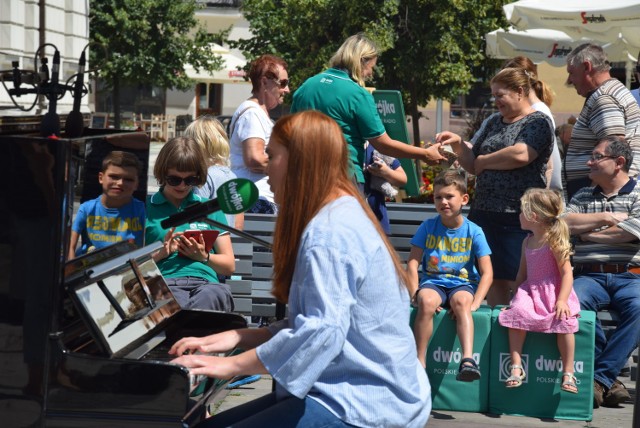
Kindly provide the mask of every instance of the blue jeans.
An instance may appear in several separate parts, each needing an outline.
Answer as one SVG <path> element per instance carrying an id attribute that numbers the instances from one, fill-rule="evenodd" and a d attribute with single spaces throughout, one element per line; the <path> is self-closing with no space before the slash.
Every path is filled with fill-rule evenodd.
<path id="1" fill-rule="evenodd" d="M 580 302 L 581 309 L 595 311 L 607 308 L 617 311 L 619 315 L 619 322 L 616 328 L 607 341 L 599 321 L 596 325 L 595 352 L 595 372 L 594 379 L 606 387 L 610 388 L 628 359 L 632 351 L 637 347 L 640 340 L 640 275 L 631 273 L 610 274 L 600 273 L 589 273 L 575 277 L 573 286 Z"/>
<path id="2" fill-rule="evenodd" d="M 222 427 L 245 428 L 344 428 L 353 426 L 345 423 L 316 401 L 308 397 L 301 399 L 290 397 L 277 401 L 274 393 L 270 394 L 233 408 L 211 417 L 197 425 L 197 428 L 218 428 Z"/>

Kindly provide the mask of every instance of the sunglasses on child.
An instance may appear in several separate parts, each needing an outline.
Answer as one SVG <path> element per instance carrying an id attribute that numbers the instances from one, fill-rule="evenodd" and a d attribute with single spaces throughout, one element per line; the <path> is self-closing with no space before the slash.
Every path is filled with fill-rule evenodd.
<path id="1" fill-rule="evenodd" d="M 191 176 L 183 178 L 178 176 L 168 175 L 165 179 L 166 183 L 171 186 L 179 186 L 183 181 L 185 185 L 190 186 L 195 186 L 199 184 L 199 178 L 196 176 Z"/>

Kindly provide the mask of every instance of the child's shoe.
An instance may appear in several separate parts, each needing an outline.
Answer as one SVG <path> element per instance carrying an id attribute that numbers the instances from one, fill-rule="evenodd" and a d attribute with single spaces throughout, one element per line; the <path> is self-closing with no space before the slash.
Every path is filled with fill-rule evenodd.
<path id="1" fill-rule="evenodd" d="M 471 382 L 480 379 L 481 375 L 479 368 L 475 361 L 471 358 L 463 358 L 460 363 L 456 380 L 466 382 Z"/>

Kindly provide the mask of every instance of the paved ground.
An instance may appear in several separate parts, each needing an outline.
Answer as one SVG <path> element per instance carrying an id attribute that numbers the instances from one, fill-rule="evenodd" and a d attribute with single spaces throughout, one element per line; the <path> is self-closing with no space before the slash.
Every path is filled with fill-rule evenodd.
<path id="1" fill-rule="evenodd" d="M 620 377 L 632 394 L 632 402 L 622 405 L 618 408 L 606 408 L 602 407 L 593 411 L 593 421 L 577 421 L 531 418 L 527 417 L 461 412 L 443 411 L 437 410 L 433 411 L 427 427 L 432 428 L 478 428 L 501 427 L 519 427 L 524 428 L 535 427 L 558 428 L 632 428 L 633 416 L 633 401 L 635 397 L 635 382 L 631 382 L 629 377 Z M 211 405 L 210 410 L 215 414 L 255 399 L 271 392 L 272 378 L 264 375 L 260 381 L 235 389 L 228 391 L 220 397 L 217 402 Z"/>

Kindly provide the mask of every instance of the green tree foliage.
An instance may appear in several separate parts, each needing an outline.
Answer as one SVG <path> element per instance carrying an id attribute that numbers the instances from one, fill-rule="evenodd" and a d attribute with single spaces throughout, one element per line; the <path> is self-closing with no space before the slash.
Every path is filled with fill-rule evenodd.
<path id="1" fill-rule="evenodd" d="M 329 59 L 347 37 L 367 29 L 367 33 L 383 50 L 392 47 L 395 40 L 394 24 L 389 18 L 397 13 L 398 3 L 394 1 L 362 0 L 244 0 L 241 10 L 250 24 L 254 38 L 235 42 L 230 41 L 231 46 L 241 48 L 249 60 L 266 53 L 278 55 L 287 61 L 289 68 L 292 88 L 296 87 L 306 79 L 325 68 Z"/>
<path id="2" fill-rule="evenodd" d="M 185 75 L 184 66 L 187 62 L 198 70 L 216 71 L 222 68 L 222 60 L 209 49 L 209 43 L 222 35 L 209 35 L 198 23 L 195 17 L 195 12 L 198 6 L 194 0 L 91 0 L 90 9 L 90 39 L 92 46 L 90 53 L 91 66 L 113 91 L 114 117 L 118 128 L 120 119 L 119 98 L 120 88 L 125 84 L 147 84 L 164 88 L 186 90 L 192 88 L 195 83 Z"/>
<path id="3" fill-rule="evenodd" d="M 289 63 L 289 74 L 294 88 L 326 67 L 327 62 L 346 37 L 361 31 L 378 43 L 383 52 L 378 61 L 378 71 L 374 85 L 379 88 L 401 90 L 406 110 L 412 117 L 415 142 L 419 142 L 418 120 L 420 115 L 417 107 L 425 105 L 433 98 L 452 99 L 469 91 L 473 82 L 496 64 L 486 60 L 484 52 L 484 34 L 506 24 L 501 6 L 508 1 L 482 0 L 401 0 L 397 1 L 361 0 L 244 0 L 242 10 L 255 37 L 249 40 L 241 40 L 235 44 L 252 58 L 268 52 L 279 55 Z"/>

